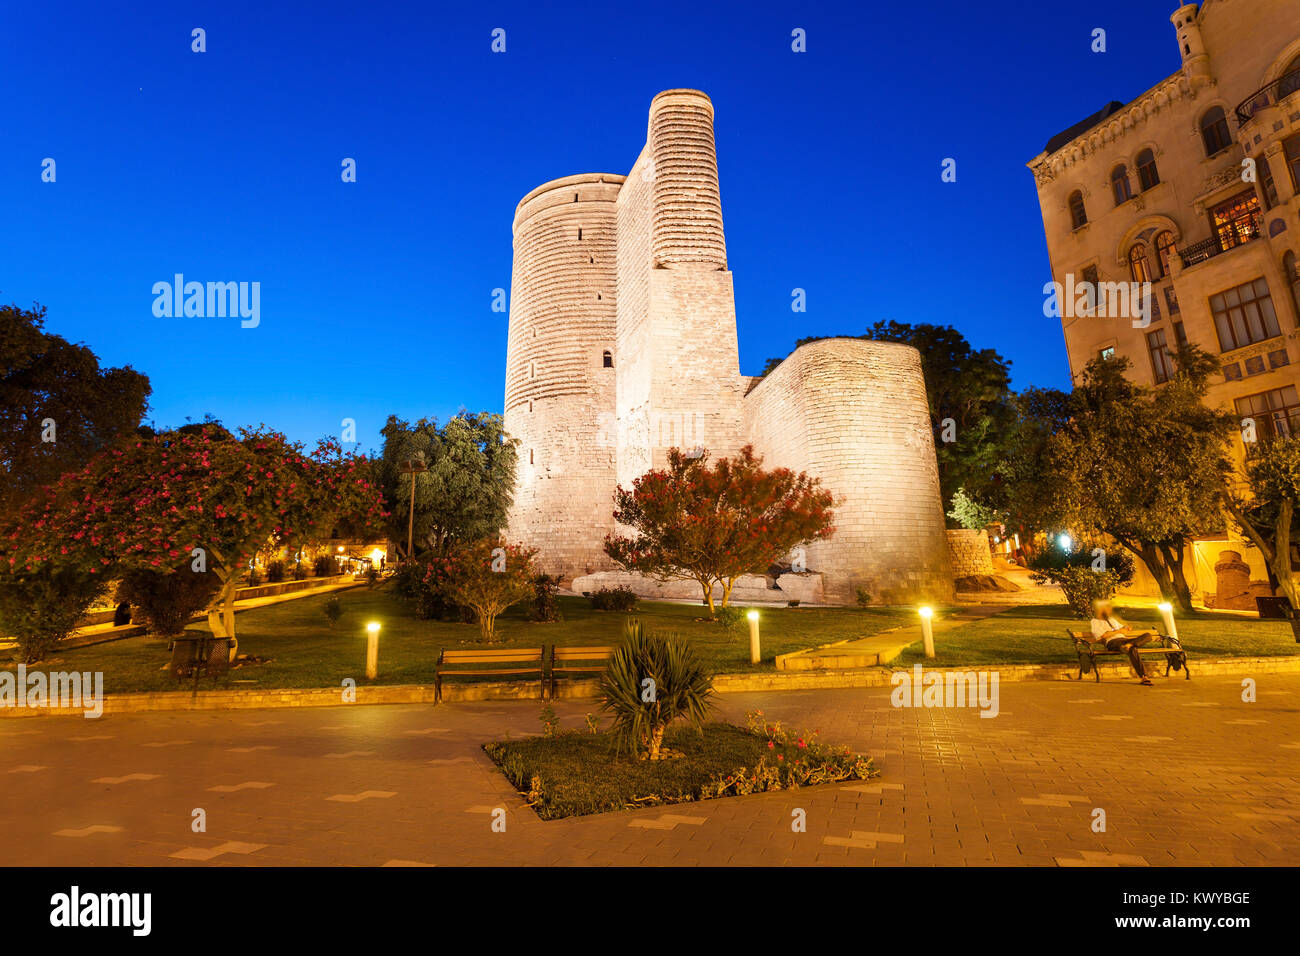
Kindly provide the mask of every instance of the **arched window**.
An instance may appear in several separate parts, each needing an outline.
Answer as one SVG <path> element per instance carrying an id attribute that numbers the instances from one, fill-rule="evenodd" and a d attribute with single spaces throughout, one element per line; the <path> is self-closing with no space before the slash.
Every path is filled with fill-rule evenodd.
<path id="1" fill-rule="evenodd" d="M 1144 191 L 1148 190 L 1159 184 L 1160 180 L 1154 153 L 1151 149 L 1145 149 L 1138 154 L 1136 162 L 1140 189 Z"/>
<path id="2" fill-rule="evenodd" d="M 1117 206 L 1132 198 L 1132 192 L 1126 165 L 1121 164 L 1113 169 L 1111 173 L 1111 184 L 1115 202 Z"/>
<path id="3" fill-rule="evenodd" d="M 612 353 L 608 350 L 603 351 L 603 368 L 613 368 L 614 365 Z"/>
<path id="4" fill-rule="evenodd" d="M 1151 282 L 1151 276 L 1145 243 L 1134 243 L 1130 250 L 1128 256 L 1133 282 Z"/>
<path id="5" fill-rule="evenodd" d="M 1075 190 L 1069 197 L 1068 202 L 1072 223 L 1072 228 L 1077 229 L 1088 223 L 1086 209 L 1081 191 Z"/>
<path id="6" fill-rule="evenodd" d="M 1297 261 L 1297 254 L 1292 251 L 1287 251 L 1283 258 L 1283 265 L 1284 279 L 1292 292 L 1292 301 L 1298 317 L 1300 317 L 1300 265 Z"/>
<path id="7" fill-rule="evenodd" d="M 1279 101 L 1300 90 L 1300 56 L 1296 56 L 1287 67 L 1280 81 L 1277 96 Z"/>
<path id="8" fill-rule="evenodd" d="M 1175 247 L 1174 236 L 1170 231 L 1166 230 L 1161 232 L 1156 236 L 1155 243 L 1157 258 L 1157 266 L 1160 278 L 1164 278 L 1170 275 L 1170 257 Z"/>
<path id="9" fill-rule="evenodd" d="M 1207 156 L 1213 156 L 1231 146 L 1231 139 L 1226 115 L 1222 107 L 1216 106 L 1205 113 L 1201 120 L 1200 127 Z"/>

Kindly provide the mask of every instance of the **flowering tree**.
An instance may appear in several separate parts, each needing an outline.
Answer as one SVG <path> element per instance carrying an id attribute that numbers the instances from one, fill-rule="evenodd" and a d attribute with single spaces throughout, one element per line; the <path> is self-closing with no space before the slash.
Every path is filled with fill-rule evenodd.
<path id="1" fill-rule="evenodd" d="M 483 538 L 473 543 L 457 546 L 448 558 L 431 560 L 426 577 L 440 579 L 442 592 L 456 604 L 471 610 L 480 629 L 481 640 L 486 643 L 495 643 L 495 622 L 498 616 L 513 604 L 533 596 L 537 572 L 532 562 L 535 550 L 505 543 L 495 538 Z"/>
<path id="2" fill-rule="evenodd" d="M 262 426 L 233 435 L 214 423 L 162 434 L 93 457 L 81 471 L 68 474 L 0 531 L 0 574 L 31 574 L 43 568 L 78 568 L 102 578 L 140 572 L 213 574 L 219 583 L 205 609 L 213 636 L 234 638 L 234 595 L 254 554 L 271 536 L 291 538 L 345 515 L 377 520 L 383 514 L 377 487 L 370 477 L 366 458 L 343 455 L 337 443 L 325 439 L 310 456 L 297 444 Z"/>
<path id="3" fill-rule="evenodd" d="M 649 472 L 635 480 L 632 489 L 617 489 L 615 520 L 632 528 L 636 536 L 607 535 L 604 550 L 624 568 L 664 580 L 675 577 L 695 580 L 701 587 L 705 603 L 714 614 L 713 586 L 723 585 L 722 606 L 727 607 L 736 580 L 745 573 L 764 573 L 799 544 L 832 536 L 833 494 L 821 487 L 820 480 L 782 468 L 767 471 L 748 445 L 733 458 L 722 458 L 710 467 L 707 454 L 690 459 L 674 448 L 668 452 L 668 468 Z"/>

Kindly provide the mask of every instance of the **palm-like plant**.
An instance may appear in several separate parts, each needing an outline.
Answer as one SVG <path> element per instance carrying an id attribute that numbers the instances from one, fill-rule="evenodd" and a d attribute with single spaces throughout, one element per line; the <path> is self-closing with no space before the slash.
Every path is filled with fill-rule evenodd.
<path id="1" fill-rule="evenodd" d="M 644 759 L 659 760 L 665 729 L 673 721 L 682 717 L 701 730 L 713 698 L 712 676 L 692 646 L 674 635 L 644 630 L 639 619 L 627 622 L 623 643 L 612 653 L 601 679 L 602 709 L 613 716 L 611 735 L 619 752 L 625 750 Z"/>

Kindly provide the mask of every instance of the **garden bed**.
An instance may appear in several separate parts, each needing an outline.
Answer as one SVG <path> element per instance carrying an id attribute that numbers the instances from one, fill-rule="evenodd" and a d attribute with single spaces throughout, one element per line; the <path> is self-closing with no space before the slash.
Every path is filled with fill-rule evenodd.
<path id="1" fill-rule="evenodd" d="M 653 761 L 616 755 L 609 734 L 571 731 L 519 740 L 495 741 L 483 748 L 542 820 L 652 806 L 683 803 L 848 780 L 865 780 L 878 774 L 870 759 L 842 747 L 834 748 L 818 742 L 811 733 L 806 739 L 780 731 L 765 734 L 761 721 L 754 731 L 726 723 L 706 723 L 702 734 L 688 727 L 672 727 L 665 735 L 665 747 L 681 755 Z"/>

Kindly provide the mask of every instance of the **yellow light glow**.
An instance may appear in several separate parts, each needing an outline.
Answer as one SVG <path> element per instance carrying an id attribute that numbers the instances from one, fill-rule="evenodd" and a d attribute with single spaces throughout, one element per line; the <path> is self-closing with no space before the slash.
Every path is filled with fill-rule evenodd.
<path id="1" fill-rule="evenodd" d="M 1166 602 L 1167 603 L 1160 603 L 1157 608 L 1162 612 L 1168 612 L 1172 611 L 1172 605 Z"/>
<path id="2" fill-rule="evenodd" d="M 380 630 L 381 626 L 379 622 L 375 621 L 372 621 L 367 624 L 367 631 L 372 634 L 377 634 Z"/>
<path id="3" fill-rule="evenodd" d="M 337 550 L 340 554 L 344 551 L 344 547 L 342 546 L 338 546 Z"/>
<path id="4" fill-rule="evenodd" d="M 747 618 L 751 621 L 755 621 L 759 619 L 759 614 L 757 610 L 751 610 L 747 612 Z"/>
<path id="5" fill-rule="evenodd" d="M 371 552 L 371 559 L 373 563 L 378 564 L 384 556 L 384 554 L 380 549 L 376 548 Z"/>
<path id="6" fill-rule="evenodd" d="M 928 619 L 932 617 L 933 612 L 931 608 L 927 606 L 920 607 L 918 612 L 922 618 Z"/>

